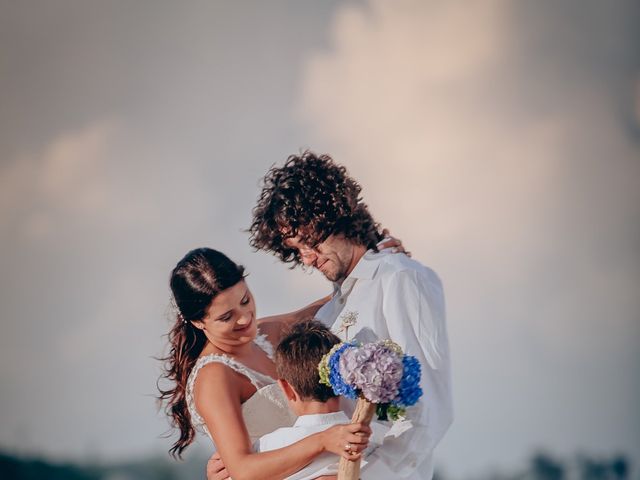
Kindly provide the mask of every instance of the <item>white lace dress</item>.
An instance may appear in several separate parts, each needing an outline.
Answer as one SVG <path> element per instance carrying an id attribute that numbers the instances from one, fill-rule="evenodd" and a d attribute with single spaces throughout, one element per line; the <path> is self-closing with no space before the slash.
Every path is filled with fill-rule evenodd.
<path id="1" fill-rule="evenodd" d="M 269 433 L 281 427 L 291 427 L 297 418 L 290 410 L 286 400 L 281 390 L 273 378 L 249 368 L 227 355 L 221 354 L 211 354 L 198 359 L 188 379 L 187 385 L 186 398 L 192 424 L 197 429 L 203 431 L 213 440 L 202 418 L 197 411 L 193 394 L 197 375 L 202 368 L 212 362 L 223 363 L 228 367 L 248 378 L 257 390 L 251 397 L 242 404 L 242 413 L 252 444 L 264 434 Z M 273 347 L 264 334 L 258 334 L 253 342 L 264 350 L 268 357 L 273 360 Z"/>

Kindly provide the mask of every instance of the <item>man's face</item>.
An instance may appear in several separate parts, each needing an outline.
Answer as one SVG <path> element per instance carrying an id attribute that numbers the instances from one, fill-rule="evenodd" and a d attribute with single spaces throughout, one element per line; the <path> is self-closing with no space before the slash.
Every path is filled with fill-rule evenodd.
<path id="1" fill-rule="evenodd" d="M 320 271 L 327 279 L 333 282 L 339 282 L 345 279 L 349 272 L 354 254 L 354 244 L 347 240 L 342 236 L 330 235 L 327 239 L 319 244 L 315 248 L 305 244 L 300 241 L 299 237 L 289 238 L 284 241 L 285 245 L 290 248 L 297 250 L 304 265 L 313 267 Z"/>

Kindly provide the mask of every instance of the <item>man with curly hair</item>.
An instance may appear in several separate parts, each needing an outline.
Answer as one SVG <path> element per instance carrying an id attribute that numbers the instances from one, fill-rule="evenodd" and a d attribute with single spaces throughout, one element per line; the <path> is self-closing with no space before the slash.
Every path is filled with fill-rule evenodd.
<path id="1" fill-rule="evenodd" d="M 378 251 L 377 244 L 382 238 L 379 228 L 360 197 L 361 187 L 347 172 L 345 168 L 335 163 L 330 156 L 306 151 L 301 154 L 290 156 L 282 167 L 273 167 L 264 178 L 264 185 L 253 214 L 253 221 L 250 229 L 251 243 L 254 248 L 272 252 L 284 262 L 318 269 L 333 285 L 333 296 L 315 315 L 343 339 L 366 342 L 389 338 L 398 343 L 406 353 L 417 357 L 423 368 L 421 385 L 424 391 L 424 399 L 408 411 L 409 421 L 398 421 L 389 431 L 381 448 L 374 452 L 369 471 L 373 474 L 377 462 L 381 471 L 392 469 L 394 478 L 431 479 L 433 475 L 433 450 L 453 421 L 449 350 L 442 285 L 437 275 L 430 269 L 404 255 Z M 344 409 L 351 413 L 353 406 L 345 402 Z"/>

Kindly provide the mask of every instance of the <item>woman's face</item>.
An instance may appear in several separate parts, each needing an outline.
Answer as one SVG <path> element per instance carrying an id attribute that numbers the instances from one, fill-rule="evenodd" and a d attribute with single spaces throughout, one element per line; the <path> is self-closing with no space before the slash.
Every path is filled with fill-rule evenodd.
<path id="1" fill-rule="evenodd" d="M 235 285 L 219 293 L 213 300 L 207 311 L 205 318 L 199 322 L 193 322 L 197 327 L 203 329 L 212 343 L 219 343 L 229 345 L 240 345 L 253 341 L 257 333 L 255 304 L 250 291 L 245 281 L 243 279 Z"/>

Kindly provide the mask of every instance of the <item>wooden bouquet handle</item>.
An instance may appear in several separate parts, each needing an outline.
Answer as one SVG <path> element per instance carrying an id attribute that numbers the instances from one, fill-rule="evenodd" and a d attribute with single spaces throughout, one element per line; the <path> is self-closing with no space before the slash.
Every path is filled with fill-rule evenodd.
<path id="1" fill-rule="evenodd" d="M 366 425 L 369 425 L 376 410 L 376 404 L 373 403 L 363 398 L 359 398 L 356 404 L 355 410 L 352 417 L 352 423 L 362 423 Z M 338 480 L 358 480 L 360 475 L 360 470 L 361 458 L 356 461 L 350 461 L 342 457 L 341 457 L 339 465 L 338 476 L 337 475 Z"/>

